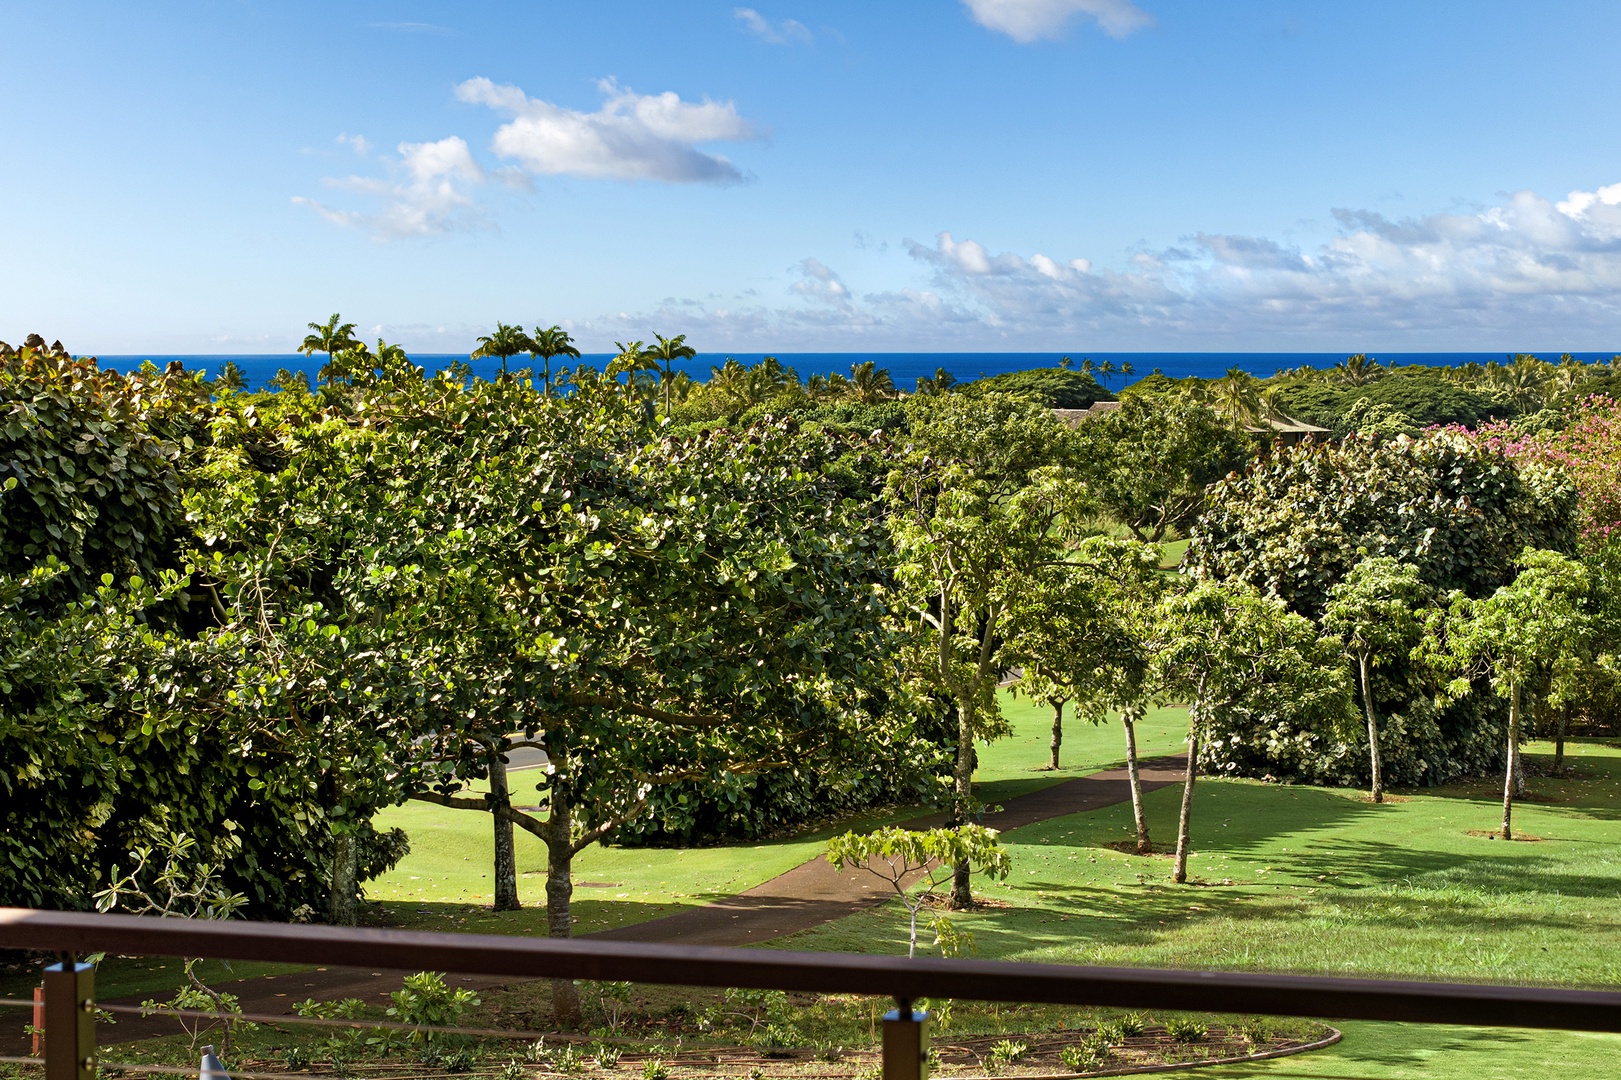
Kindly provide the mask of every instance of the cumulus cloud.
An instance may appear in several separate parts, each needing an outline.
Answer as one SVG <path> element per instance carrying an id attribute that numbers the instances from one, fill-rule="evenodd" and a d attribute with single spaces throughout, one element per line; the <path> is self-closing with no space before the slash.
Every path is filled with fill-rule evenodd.
<path id="1" fill-rule="evenodd" d="M 584 331 L 643 332 L 651 325 L 691 334 L 710 348 L 825 349 L 1056 349 L 1060 348 L 1326 350 L 1361 347 L 1460 350 L 1529 347 L 1611 348 L 1621 319 L 1621 184 L 1570 193 L 1558 202 L 1524 191 L 1473 211 L 1439 213 L 1396 220 L 1370 210 L 1334 210 L 1335 230 L 1320 242 L 1300 246 L 1267 237 L 1208 232 L 1185 237 L 1172 247 L 1134 252 L 1113 266 L 1078 256 L 995 251 L 979 241 L 943 232 L 929 242 L 907 241 L 903 248 L 920 277 L 910 286 L 864 292 L 817 257 L 792 265 L 778 302 L 750 300 L 743 306 L 660 305 L 658 310 L 582 323 Z"/>
<path id="2" fill-rule="evenodd" d="M 398 144 L 397 158 L 387 163 L 390 175 L 383 178 L 355 176 L 326 180 L 327 186 L 362 196 L 374 202 L 376 208 L 368 211 L 338 209 L 308 197 L 296 196 L 292 202 L 309 207 L 334 224 L 367 231 L 380 239 L 430 235 L 481 224 L 469 190 L 485 181 L 485 175 L 463 139 L 453 136 L 433 142 Z"/>
<path id="3" fill-rule="evenodd" d="M 807 26 L 793 19 L 786 19 L 776 23 L 772 23 L 752 8 L 738 7 L 732 12 L 747 32 L 764 42 L 780 45 L 813 43 L 813 35 Z"/>
<path id="4" fill-rule="evenodd" d="M 730 102 L 687 102 L 674 93 L 640 95 L 608 78 L 598 85 L 606 100 L 597 112 L 581 112 L 529 97 L 515 85 L 500 85 L 480 76 L 456 86 L 456 96 L 464 102 L 483 105 L 513 118 L 499 127 L 491 144 L 495 152 L 533 174 L 672 182 L 724 183 L 741 181 L 743 175 L 727 158 L 696 149 L 698 144 L 749 141 L 759 135 Z"/>
<path id="5" fill-rule="evenodd" d="M 1128 0 L 963 0 L 973 19 L 989 29 L 1004 33 L 1021 44 L 1060 37 L 1073 18 L 1080 16 L 1094 20 L 1103 31 L 1112 37 L 1122 38 L 1136 30 L 1153 24 L 1152 18 Z"/>

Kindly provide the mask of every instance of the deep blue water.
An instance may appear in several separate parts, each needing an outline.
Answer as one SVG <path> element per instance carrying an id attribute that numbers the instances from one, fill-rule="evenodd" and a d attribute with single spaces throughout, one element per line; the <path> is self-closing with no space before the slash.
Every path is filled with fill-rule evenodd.
<path id="1" fill-rule="evenodd" d="M 777 353 L 777 358 L 806 379 L 812 374 L 847 373 L 853 364 L 870 359 L 890 371 L 897 388 L 911 390 L 918 379 L 944 368 L 960 381 L 1029 368 L 1056 366 L 1059 353 L 893 353 Z M 1170 353 L 1071 353 L 1077 364 L 1087 355 L 1098 365 L 1110 360 L 1117 368 L 1127 362 L 1134 368 L 1134 376 L 1106 379 L 1114 390 L 1157 369 L 1170 376 L 1220 377 L 1231 366 L 1262 376 L 1303 365 L 1326 369 L 1344 359 L 1346 353 Z M 129 371 L 149 359 L 160 366 L 177 359 L 190 368 L 202 368 L 212 375 L 226 359 L 241 366 L 252 388 L 259 388 L 280 369 L 305 370 L 313 379 L 326 358 L 322 355 L 218 355 L 102 356 L 103 365 Z M 1508 353 L 1372 353 L 1382 363 L 1456 366 L 1471 362 L 1506 361 Z M 757 363 L 765 353 L 701 354 L 693 361 L 679 367 L 698 379 L 708 378 L 709 366 L 721 364 L 728 354 L 745 364 Z M 415 354 L 412 359 L 432 372 L 468 357 L 461 354 Z M 499 361 L 481 359 L 470 362 L 476 374 L 487 377 L 500 370 Z M 1573 355 L 1584 361 L 1609 360 L 1614 352 L 1581 352 Z M 611 354 L 587 354 L 581 360 L 599 368 L 611 360 Z M 513 358 L 508 366 L 515 370 L 531 363 L 527 355 Z M 1541 354 L 1544 359 L 1557 360 L 1558 353 Z"/>

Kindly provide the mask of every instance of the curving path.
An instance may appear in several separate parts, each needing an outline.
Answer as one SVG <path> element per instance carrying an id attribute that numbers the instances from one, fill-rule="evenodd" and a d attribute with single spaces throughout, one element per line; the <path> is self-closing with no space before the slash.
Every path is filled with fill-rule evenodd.
<path id="1" fill-rule="evenodd" d="M 873 875 L 838 871 L 820 856 L 735 896 L 654 920 L 587 935 L 606 940 L 725 946 L 742 946 L 790 935 L 878 906 L 893 897 L 892 889 Z M 245 980 L 220 987 L 238 995 L 245 1013 L 292 1014 L 292 1004 L 306 998 L 329 999 L 355 997 L 381 1004 L 401 985 L 401 973 L 332 967 Z M 984 825 L 1005 831 L 1054 818 L 1129 802 L 1131 791 L 1123 767 L 1065 781 L 1006 801 L 1001 811 L 985 815 Z M 125 1042 L 176 1031 L 173 1019 L 123 1016 L 115 1026 L 98 1031 L 102 1043 Z M 1145 792 L 1181 782 L 1186 758 L 1165 756 L 1142 763 L 1140 774 Z M 506 977 L 450 975 L 445 980 L 450 985 L 484 990 L 512 981 Z M 7 1011 L 0 1037 L 0 1053 L 27 1053 L 13 1047 L 12 1018 L 25 1014 Z M 905 827 L 924 828 L 942 824 L 944 813 L 903 821 Z M 118 1000 L 109 1003 L 139 1005 L 139 999 Z"/>

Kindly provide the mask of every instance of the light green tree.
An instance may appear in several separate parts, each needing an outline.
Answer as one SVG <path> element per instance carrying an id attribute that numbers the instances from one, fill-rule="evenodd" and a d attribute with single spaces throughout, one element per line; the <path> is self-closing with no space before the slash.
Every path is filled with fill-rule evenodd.
<path id="1" fill-rule="evenodd" d="M 997 703 L 996 686 L 1007 664 L 1003 646 L 1013 637 L 1014 591 L 1040 566 L 1063 561 L 1069 540 L 1081 530 L 1088 514 L 1084 487 L 1067 464 L 1070 434 L 1042 405 L 1015 395 L 991 394 L 979 399 L 960 395 L 912 399 L 908 405 L 911 428 L 907 446 L 886 484 L 890 531 L 896 554 L 896 579 L 910 637 L 907 666 L 922 690 L 953 703 L 958 726 L 952 815 L 954 824 L 968 823 L 977 811 L 972 790 L 975 741 L 1006 731 Z M 972 905 L 968 866 L 958 866 L 951 898 L 955 908 Z"/>
<path id="2" fill-rule="evenodd" d="M 1180 811 L 1173 881 L 1186 883 L 1193 796 L 1203 739 L 1217 713 L 1241 708 L 1254 716 L 1281 709 L 1293 716 L 1340 722 L 1351 706 L 1347 681 L 1334 644 L 1320 639 L 1312 622 L 1287 610 L 1283 603 L 1241 583 L 1204 581 L 1165 599 L 1158 608 L 1153 677 L 1164 690 L 1189 702 L 1188 756 Z"/>
<path id="3" fill-rule="evenodd" d="M 830 839 L 826 858 L 840 873 L 847 867 L 868 872 L 889 883 L 909 915 L 908 957 L 914 956 L 917 942 L 919 912 L 934 896 L 939 888 L 952 880 L 955 868 L 966 867 L 995 879 L 1005 879 L 1010 869 L 1010 858 L 998 840 L 997 832 L 973 823 L 950 828 L 911 830 L 899 827 L 884 827 L 869 833 L 848 832 Z"/>
<path id="4" fill-rule="evenodd" d="M 645 350 L 645 356 L 655 363 L 659 376 L 659 390 L 664 415 L 668 418 L 673 408 L 672 391 L 676 376 L 674 366 L 676 362 L 693 359 L 697 354 L 696 349 L 686 344 L 686 335 L 678 335 L 668 338 L 654 334 L 656 343 Z"/>
<path id="5" fill-rule="evenodd" d="M 1512 812 L 1520 767 L 1519 744 L 1528 695 L 1563 689 L 1554 679 L 1557 666 L 1584 658 L 1590 653 L 1596 626 L 1589 569 L 1581 562 L 1553 551 L 1528 549 L 1522 555 L 1519 575 L 1480 601 L 1455 593 L 1444 617 L 1433 617 L 1427 653 L 1454 677 L 1446 689 L 1457 697 L 1468 692 L 1473 678 L 1485 674 L 1497 694 L 1509 702 L 1501 832 L 1503 840 L 1512 839 Z"/>
<path id="6" fill-rule="evenodd" d="M 339 352 L 353 348 L 361 343 L 353 335 L 356 327 L 354 323 L 340 323 L 340 314 L 334 313 L 325 324 L 312 322 L 307 325 L 312 333 L 306 336 L 298 351 L 308 356 L 318 351 L 327 353 L 331 362 Z"/>
<path id="7" fill-rule="evenodd" d="M 1418 567 L 1389 556 L 1363 558 L 1332 590 L 1322 620 L 1323 629 L 1340 640 L 1354 668 L 1365 717 L 1369 746 L 1372 802 L 1381 803 L 1384 799 L 1380 735 L 1372 678 L 1372 669 L 1406 659 L 1422 640 L 1424 611 L 1433 600 L 1433 591 L 1421 581 Z"/>

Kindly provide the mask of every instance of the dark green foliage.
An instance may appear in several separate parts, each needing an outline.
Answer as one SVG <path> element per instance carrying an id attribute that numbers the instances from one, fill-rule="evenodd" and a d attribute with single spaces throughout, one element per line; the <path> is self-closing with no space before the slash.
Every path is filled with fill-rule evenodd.
<path id="1" fill-rule="evenodd" d="M 1283 413 L 1330 429 L 1338 438 L 1358 429 L 1355 406 L 1361 403 L 1364 410 L 1377 406 L 1408 417 L 1418 427 L 1455 424 L 1473 427 L 1489 419 L 1513 418 L 1520 410 L 1489 391 L 1460 385 L 1440 368 L 1400 368 L 1362 386 L 1350 387 L 1326 377 L 1282 386 L 1277 391 L 1277 406 Z"/>
<path id="2" fill-rule="evenodd" d="M 976 397 L 989 393 L 1016 393 L 1028 395 L 1051 408 L 1084 409 L 1099 401 L 1115 401 L 1115 395 L 1101 387 L 1091 375 L 1079 370 L 1053 367 L 1006 373 L 963 384 L 956 392 Z"/>
<path id="3" fill-rule="evenodd" d="M 1484 597 L 1515 577 L 1519 553 L 1528 546 L 1571 552 L 1575 546 L 1574 494 L 1567 480 L 1541 467 L 1518 468 L 1502 453 L 1444 431 L 1412 442 L 1379 443 L 1353 438 L 1337 444 L 1299 447 L 1265 460 L 1212 488 L 1211 507 L 1195 528 L 1187 565 L 1195 576 L 1240 579 L 1281 598 L 1301 614 L 1320 619 L 1330 592 L 1364 556 L 1388 555 L 1418 566 L 1421 580 L 1439 593 L 1457 589 L 1472 597 Z M 1482 688 L 1438 709 L 1432 702 L 1438 687 L 1412 663 L 1401 659 L 1374 674 L 1375 698 L 1387 740 L 1381 748 L 1390 785 L 1432 784 L 1493 769 L 1502 757 L 1499 736 L 1503 710 Z M 1368 773 L 1366 736 L 1349 727 L 1300 725 L 1288 716 L 1249 716 L 1235 712 L 1218 723 L 1205 755 L 1216 771 L 1314 781 L 1362 784 Z"/>

